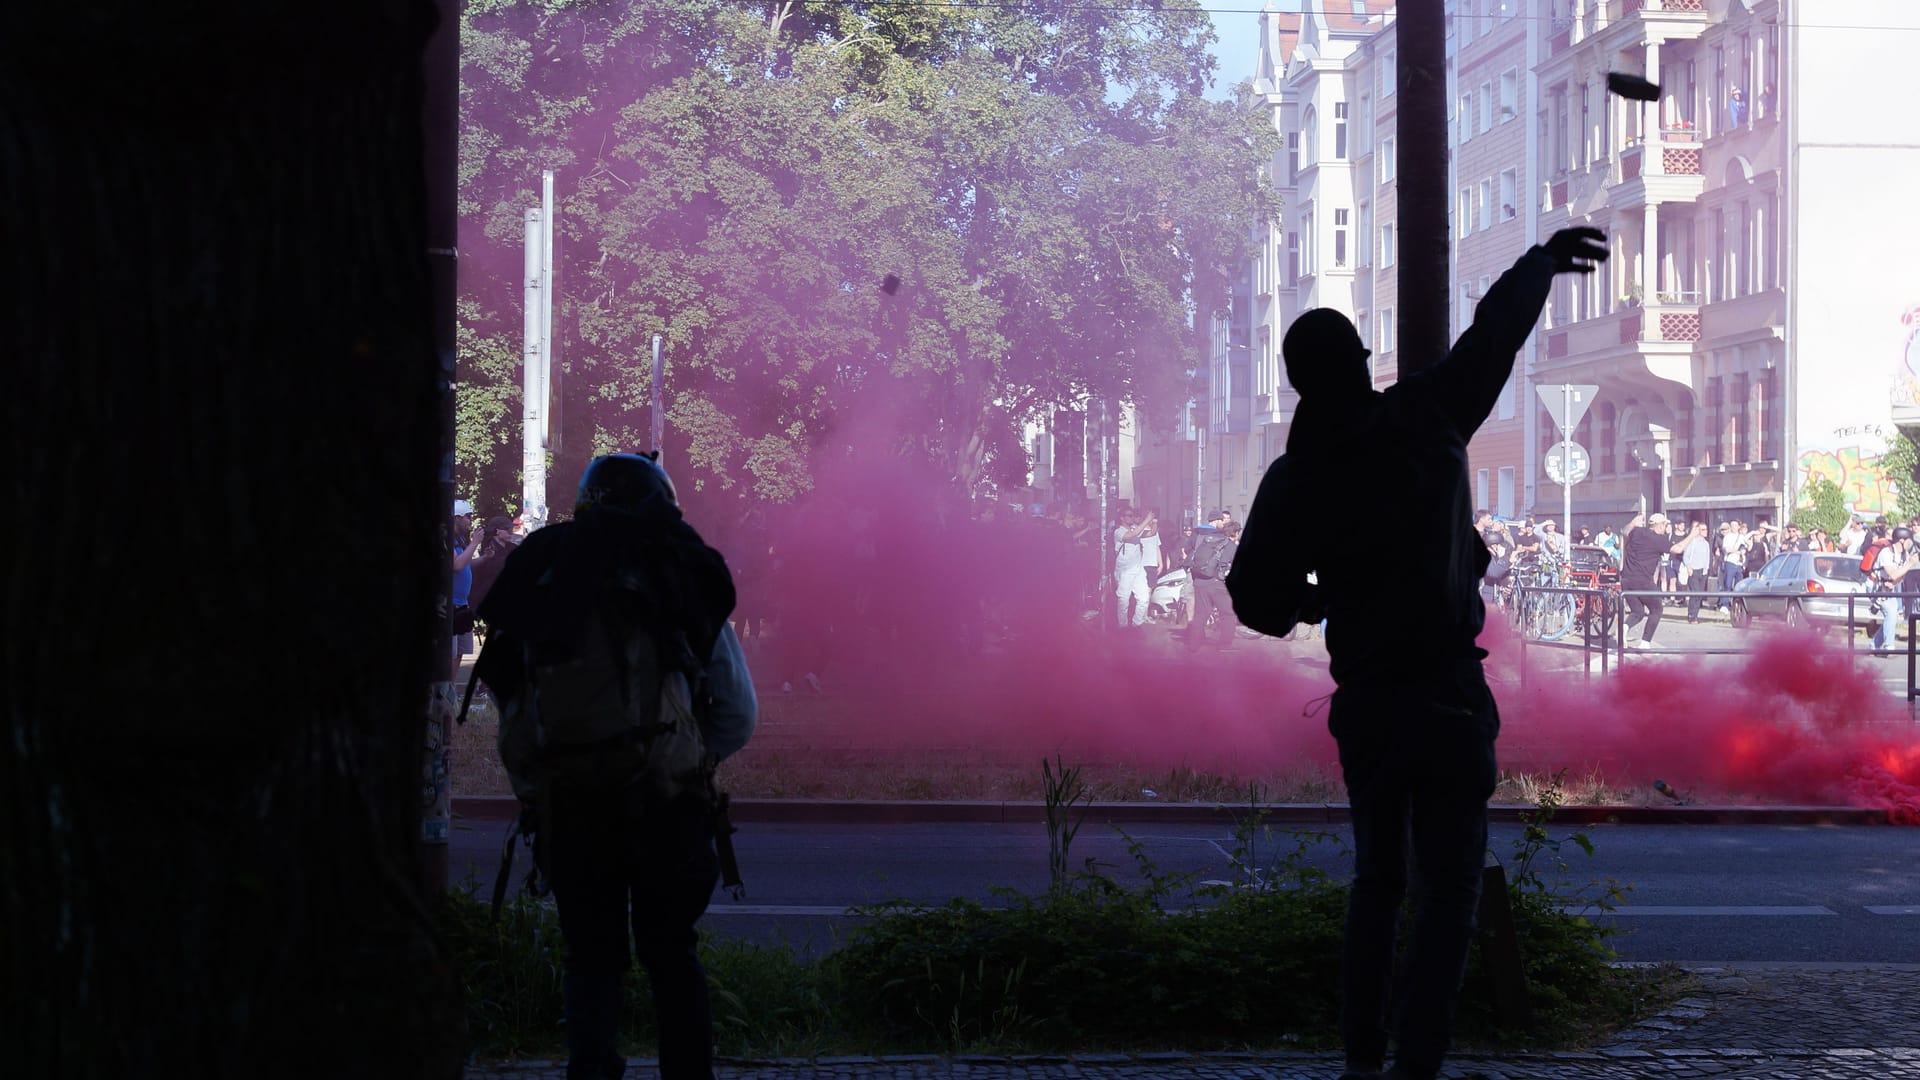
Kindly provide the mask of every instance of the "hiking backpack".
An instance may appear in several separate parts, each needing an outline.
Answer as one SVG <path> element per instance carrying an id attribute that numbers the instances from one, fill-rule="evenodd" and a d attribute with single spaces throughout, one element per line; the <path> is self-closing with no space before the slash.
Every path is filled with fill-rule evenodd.
<path id="1" fill-rule="evenodd" d="M 1890 542 L 1884 539 L 1875 539 L 1864 547 L 1859 569 L 1864 573 L 1871 573 L 1881 551 L 1887 547 Z"/>
<path id="2" fill-rule="evenodd" d="M 636 790 L 649 809 L 691 799 L 708 804 L 718 795 L 699 720 L 700 701 L 705 691 L 700 665 L 681 633 L 650 627 L 629 611 L 637 594 L 609 589 L 571 641 L 533 642 L 499 635 L 486 646 L 514 650 L 519 655 L 504 657 L 518 677 L 510 692 L 495 687 L 499 708 L 498 749 L 518 797 L 537 806 L 548 806 L 547 788 Z"/>
<path id="3" fill-rule="evenodd" d="M 1191 566 L 1193 576 L 1199 579 L 1210 580 L 1224 578 L 1231 567 L 1233 559 L 1233 544 L 1224 534 L 1203 537 L 1197 546 Z"/>

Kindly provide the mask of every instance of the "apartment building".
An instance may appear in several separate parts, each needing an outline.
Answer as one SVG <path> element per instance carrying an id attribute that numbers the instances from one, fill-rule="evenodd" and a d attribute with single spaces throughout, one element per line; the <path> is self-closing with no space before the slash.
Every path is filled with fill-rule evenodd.
<path id="1" fill-rule="evenodd" d="M 1516 376 L 1469 450 L 1479 502 L 1499 513 L 1559 515 L 1564 493 L 1542 466 L 1561 436 L 1537 389 L 1570 382 L 1599 388 L 1573 436 L 1590 458 L 1591 474 L 1571 491 L 1575 524 L 1613 524 L 1642 509 L 1709 518 L 1781 518 L 1814 478 L 1832 478 L 1861 513 L 1891 511 L 1894 485 L 1878 463 L 1895 428 L 1920 429 L 1920 288 L 1907 247 L 1920 232 L 1920 202 L 1906 193 L 1920 176 L 1920 115 L 1904 109 L 1908 56 L 1920 39 L 1920 5 L 1900 0 L 1849 0 L 1843 19 L 1813 0 L 1451 0 L 1447 36 L 1454 333 L 1465 328 L 1479 297 L 1525 247 L 1567 225 L 1592 224 L 1608 232 L 1614 256 L 1599 274 L 1558 279 L 1541 326 L 1517 359 Z M 1277 355 L 1283 329 L 1300 310 L 1325 305 L 1348 312 L 1374 347 L 1377 385 L 1398 373 L 1394 328 L 1396 138 L 1391 87 L 1397 54 L 1391 5 L 1301 0 L 1301 12 L 1260 14 L 1261 49 L 1248 106 L 1267 111 L 1286 142 L 1285 158 L 1273 164 L 1288 206 L 1250 274 L 1253 405 L 1248 438 L 1277 453 L 1294 402 Z M 1626 102 L 1605 92 L 1607 71 L 1642 73 L 1663 87 L 1657 103 Z"/>

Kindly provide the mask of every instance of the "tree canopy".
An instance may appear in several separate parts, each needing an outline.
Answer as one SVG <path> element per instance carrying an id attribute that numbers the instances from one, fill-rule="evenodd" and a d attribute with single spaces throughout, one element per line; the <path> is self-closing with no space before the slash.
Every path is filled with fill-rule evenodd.
<path id="1" fill-rule="evenodd" d="M 1209 312 L 1224 306 L 1227 281 L 1278 208 L 1262 169 L 1273 153 L 1272 130 L 1236 107 L 1200 97 L 1212 77 L 1211 26 L 1194 0 L 1171 0 L 1134 10 L 1044 0 L 1018 8 L 847 2 L 470 0 L 463 20 L 461 486 L 484 504 L 517 502 L 517 428 L 522 213 L 537 202 L 541 168 L 555 168 L 559 270 L 554 336 L 565 342 L 559 477 L 574 476 L 589 454 L 645 441 L 651 335 L 666 339 L 667 452 L 686 488 L 780 501 L 806 491 L 822 454 L 880 450 L 917 460 L 960 485 L 1026 473 L 1019 424 L 1089 396 L 1133 401 L 1157 422 L 1169 423 L 1203 365 Z"/>

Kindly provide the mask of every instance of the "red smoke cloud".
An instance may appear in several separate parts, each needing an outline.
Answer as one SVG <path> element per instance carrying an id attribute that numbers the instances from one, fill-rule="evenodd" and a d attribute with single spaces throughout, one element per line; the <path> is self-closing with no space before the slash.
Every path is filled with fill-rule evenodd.
<path id="1" fill-rule="evenodd" d="M 768 633 L 750 653 L 763 694 L 808 693 L 807 673 L 817 674 L 832 710 L 831 747 L 926 753 L 955 748 L 1016 764 L 1059 752 L 1068 761 L 1258 777 L 1310 763 L 1331 770 L 1337 755 L 1316 700 L 1333 690 L 1319 649 L 1241 640 L 1225 655 L 1173 648 L 1157 629 L 1121 635 L 1082 618 L 1101 545 L 1074 549 L 1061 529 L 997 507 L 991 522 L 897 453 L 875 453 L 816 469 L 817 490 L 795 507 L 770 507 L 719 528 L 692 517 L 728 555 L 741 583 L 741 626 Z M 1518 676 L 1519 644 L 1496 613 L 1483 639 L 1503 722 L 1502 767 L 1534 773 L 1597 771 L 1612 787 L 1646 788 L 1657 776 L 1707 802 L 1749 800 L 1887 808 L 1901 821 L 1920 824 L 1920 743 L 1903 702 L 1875 683 L 1874 664 L 1802 635 L 1750 636 L 1758 651 L 1745 659 L 1637 656 L 1605 678 L 1545 670 L 1547 653 L 1537 651 L 1524 690 Z"/>

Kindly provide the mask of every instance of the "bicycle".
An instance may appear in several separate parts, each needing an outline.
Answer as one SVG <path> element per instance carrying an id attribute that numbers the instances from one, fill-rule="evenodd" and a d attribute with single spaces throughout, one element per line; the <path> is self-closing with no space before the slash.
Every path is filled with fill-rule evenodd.
<path id="1" fill-rule="evenodd" d="M 1565 636 L 1578 621 L 1575 597 L 1570 593 L 1559 591 L 1538 591 L 1565 589 L 1567 585 L 1565 568 L 1550 557 L 1543 557 L 1515 567 L 1515 590 L 1525 597 L 1514 611 L 1513 616 L 1523 635 L 1546 641 L 1555 641 Z"/>

